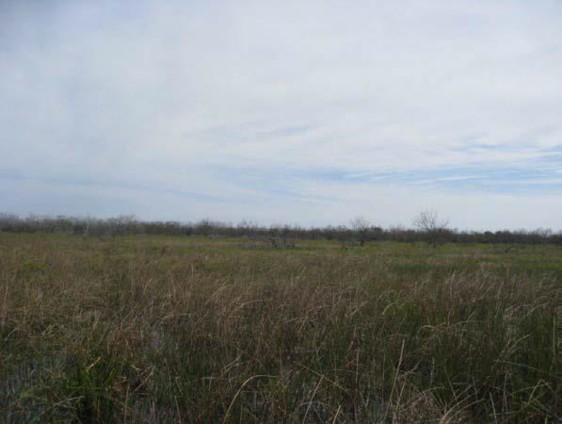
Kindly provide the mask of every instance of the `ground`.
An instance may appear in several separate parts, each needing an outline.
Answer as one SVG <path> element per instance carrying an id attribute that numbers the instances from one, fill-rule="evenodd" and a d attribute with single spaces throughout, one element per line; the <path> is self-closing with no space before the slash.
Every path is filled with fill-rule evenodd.
<path id="1" fill-rule="evenodd" d="M 299 240 L 286 244 L 256 243 L 243 239 L 188 237 L 132 236 L 104 240 L 79 236 L 0 233 L 0 422 L 263 422 L 268 423 L 337 422 L 554 422 L 560 408 L 557 377 L 560 366 L 559 298 L 562 274 L 562 246 L 445 245 L 434 248 L 427 245 L 383 242 L 343 248 L 340 242 Z"/>

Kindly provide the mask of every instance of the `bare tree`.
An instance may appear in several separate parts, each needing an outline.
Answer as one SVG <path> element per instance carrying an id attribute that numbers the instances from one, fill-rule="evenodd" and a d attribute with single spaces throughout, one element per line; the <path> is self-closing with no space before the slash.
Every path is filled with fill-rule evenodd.
<path id="1" fill-rule="evenodd" d="M 218 226 L 214 222 L 208 219 L 204 219 L 195 224 L 195 228 L 196 228 L 198 234 L 203 236 L 208 237 L 213 233 L 213 230 Z"/>
<path id="2" fill-rule="evenodd" d="M 369 221 L 363 217 L 355 217 L 351 222 L 351 227 L 353 231 L 357 233 L 359 240 L 360 245 L 363 246 L 367 238 L 370 226 Z"/>
<path id="3" fill-rule="evenodd" d="M 436 247 L 439 242 L 443 240 L 445 235 L 449 233 L 448 227 L 449 223 L 447 219 L 442 219 L 435 210 L 427 210 L 422 212 L 414 219 L 413 223 L 417 230 L 425 234 L 427 238 L 428 243 L 435 247 Z"/>

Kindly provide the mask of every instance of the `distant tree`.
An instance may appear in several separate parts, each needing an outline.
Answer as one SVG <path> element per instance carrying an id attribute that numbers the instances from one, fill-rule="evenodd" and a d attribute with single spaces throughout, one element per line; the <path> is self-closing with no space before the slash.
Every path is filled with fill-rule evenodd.
<path id="1" fill-rule="evenodd" d="M 244 220 L 237 225 L 238 234 L 250 237 L 256 236 L 259 231 L 259 226 L 257 222 L 249 220 Z"/>
<path id="2" fill-rule="evenodd" d="M 114 237 L 133 233 L 134 228 L 136 223 L 136 217 L 133 213 L 128 215 L 121 215 L 114 218 L 109 218 L 106 223 L 102 236 L 107 238 L 110 237 Z"/>
<path id="3" fill-rule="evenodd" d="M 0 213 L 0 231 L 5 230 L 11 230 L 15 229 L 20 222 L 20 220 L 18 216 L 13 214 L 5 213 Z"/>
<path id="4" fill-rule="evenodd" d="M 554 243 L 560 246 L 562 246 L 562 231 L 561 231 L 557 233 L 552 235 L 551 240 Z"/>
<path id="5" fill-rule="evenodd" d="M 207 237 L 212 234 L 214 228 L 216 227 L 215 223 L 208 219 L 204 219 L 195 224 L 195 228 L 198 235 L 202 235 Z"/>
<path id="6" fill-rule="evenodd" d="M 423 233 L 427 239 L 427 242 L 434 247 L 439 243 L 446 239 L 446 237 L 451 232 L 447 228 L 449 224 L 448 220 L 440 218 L 437 212 L 433 210 L 422 211 L 415 219 L 413 223 L 417 230 Z"/>
<path id="7" fill-rule="evenodd" d="M 363 246 L 367 240 L 368 235 L 370 227 L 369 221 L 363 217 L 357 217 L 352 220 L 350 224 L 352 229 L 356 234 L 359 240 L 360 245 Z"/>

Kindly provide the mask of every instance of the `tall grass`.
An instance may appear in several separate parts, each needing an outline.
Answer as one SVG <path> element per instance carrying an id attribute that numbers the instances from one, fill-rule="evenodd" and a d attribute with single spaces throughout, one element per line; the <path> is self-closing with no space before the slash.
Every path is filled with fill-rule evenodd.
<path id="1" fill-rule="evenodd" d="M 390 245 L 388 251 L 358 249 L 342 252 L 337 244 L 289 250 L 240 249 L 235 242 L 204 242 L 198 239 L 132 238 L 104 241 L 57 236 L 35 237 L 1 235 L 0 246 L 0 422 L 128 422 L 259 423 L 506 422 L 556 422 L 558 409 L 559 332 L 559 275 L 507 265 L 502 258 L 472 250 L 453 257 L 447 248 L 413 255 Z"/>

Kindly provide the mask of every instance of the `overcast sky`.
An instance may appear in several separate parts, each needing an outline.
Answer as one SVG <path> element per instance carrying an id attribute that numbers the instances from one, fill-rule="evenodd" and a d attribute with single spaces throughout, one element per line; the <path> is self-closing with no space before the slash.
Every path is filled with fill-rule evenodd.
<path id="1" fill-rule="evenodd" d="M 562 231 L 562 0 L 553 0 L 247 1 L 49 1 L 1 0 L 0 9 L 0 212 L 104 216 L 135 213 L 141 219 L 173 219 L 191 221 L 206 218 L 235 222 L 248 218 L 264 224 L 283 223 L 307 225 L 343 224 L 360 215 L 377 225 L 410 225 L 419 211 L 433 208 L 459 229 L 548 228 Z"/>

